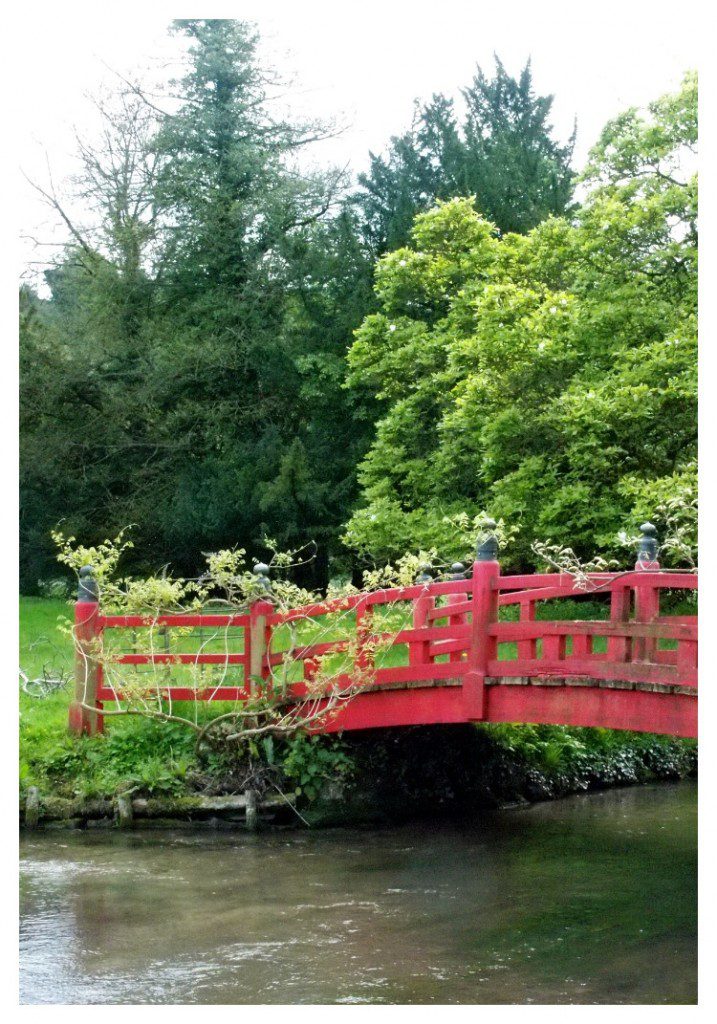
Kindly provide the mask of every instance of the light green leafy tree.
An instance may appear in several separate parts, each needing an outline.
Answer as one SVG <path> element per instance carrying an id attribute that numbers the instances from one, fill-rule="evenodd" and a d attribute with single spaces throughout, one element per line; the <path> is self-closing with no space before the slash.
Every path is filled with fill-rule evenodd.
<path id="1" fill-rule="evenodd" d="M 519 530 L 505 556 L 514 564 L 531 564 L 533 539 L 571 545 L 579 557 L 619 552 L 617 533 L 639 517 L 652 516 L 683 485 L 691 488 L 696 447 L 696 177 L 691 173 L 696 137 L 696 77 L 689 74 L 678 94 L 657 100 L 644 114 L 631 110 L 606 126 L 583 173 L 584 201 L 573 218 L 550 218 L 525 235 L 499 235 L 466 198 L 446 202 L 416 218 L 410 245 L 386 255 L 378 265 L 375 285 L 380 310 L 363 321 L 349 355 L 349 386 L 371 383 L 382 406 L 373 444 L 359 471 L 364 500 L 347 525 L 345 541 L 363 555 L 381 559 L 407 547 L 408 533 L 423 546 L 445 546 L 445 519 L 460 510 L 488 509 Z M 654 496 L 656 505 L 646 509 L 646 497 Z"/>

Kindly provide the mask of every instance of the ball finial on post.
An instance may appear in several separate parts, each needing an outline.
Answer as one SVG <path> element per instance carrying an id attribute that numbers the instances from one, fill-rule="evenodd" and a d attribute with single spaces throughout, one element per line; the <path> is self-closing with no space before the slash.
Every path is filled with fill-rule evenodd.
<path id="1" fill-rule="evenodd" d="M 94 572 L 93 566 L 89 565 L 84 565 L 79 572 L 77 601 L 84 603 L 90 602 L 94 603 L 98 601 L 99 592 L 98 585 Z"/>
<path id="2" fill-rule="evenodd" d="M 645 522 L 640 527 L 641 536 L 639 541 L 637 555 L 637 561 L 638 565 L 643 565 L 655 563 L 657 561 L 658 547 L 657 528 L 650 522 Z"/>
<path id="3" fill-rule="evenodd" d="M 488 518 L 483 521 L 482 528 L 483 539 L 477 542 L 476 551 L 476 560 L 481 562 L 497 560 L 499 546 L 497 536 L 495 535 L 496 523 L 493 519 Z"/>
<path id="4" fill-rule="evenodd" d="M 271 592 L 271 581 L 269 577 L 270 567 L 264 563 L 260 562 L 255 564 L 253 572 L 260 587 L 267 594 Z"/>
<path id="5" fill-rule="evenodd" d="M 456 581 L 464 579 L 466 570 L 464 564 L 460 562 L 454 562 L 450 568 L 451 580 Z"/>
<path id="6" fill-rule="evenodd" d="M 418 573 L 416 577 L 416 584 L 424 584 L 433 582 L 432 571 L 432 565 L 426 561 L 418 566 Z"/>

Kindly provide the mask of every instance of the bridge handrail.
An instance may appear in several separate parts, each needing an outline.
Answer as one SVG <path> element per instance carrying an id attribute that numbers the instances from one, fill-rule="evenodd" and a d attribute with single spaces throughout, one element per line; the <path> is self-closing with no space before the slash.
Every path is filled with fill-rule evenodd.
<path id="1" fill-rule="evenodd" d="M 657 562 L 654 529 L 646 523 L 640 556 L 634 569 L 586 574 L 576 588 L 576 578 L 568 572 L 502 575 L 496 558 L 497 544 L 489 538 L 480 548 L 469 575 L 457 564 L 449 580 L 434 580 L 423 572 L 415 584 L 330 599 L 286 612 L 273 608 L 270 591 L 245 611 L 151 614 L 100 614 L 95 582 L 82 570 L 75 620 L 80 649 L 71 723 L 76 732 L 97 729 L 104 700 L 122 700 L 122 696 L 104 683 L 98 647 L 117 665 L 165 665 L 169 674 L 173 665 L 222 665 L 239 667 L 242 678 L 196 689 L 171 680 L 154 684 L 174 699 L 246 699 L 259 676 L 268 681 L 277 667 L 288 659 L 303 666 L 303 681 L 289 684 L 289 691 L 299 695 L 314 677 L 321 658 L 357 647 L 356 666 L 367 669 L 372 689 L 416 685 L 460 685 L 467 721 L 485 717 L 486 687 L 490 681 L 565 678 L 644 685 L 662 693 L 675 686 L 697 692 L 697 615 L 660 615 L 660 594 L 665 591 L 698 589 L 697 573 L 662 569 Z M 271 642 L 283 625 L 317 619 L 343 612 L 355 613 L 352 638 L 302 643 L 288 651 L 274 650 Z M 537 603 L 568 598 L 587 599 L 604 596 L 610 603 L 608 620 L 537 620 Z M 181 628 L 236 629 L 230 638 L 237 650 L 169 651 L 169 630 Z M 164 631 L 166 650 L 112 650 L 103 644 L 104 631 L 158 627 Z M 376 612 L 380 607 L 410 602 L 411 623 L 394 629 Z M 407 649 L 407 664 L 385 665 L 384 648 Z M 518 621 L 501 621 L 498 608 L 518 605 Z M 340 675 L 341 684 L 350 684 L 350 672 Z M 506 653 L 505 644 L 516 645 Z"/>

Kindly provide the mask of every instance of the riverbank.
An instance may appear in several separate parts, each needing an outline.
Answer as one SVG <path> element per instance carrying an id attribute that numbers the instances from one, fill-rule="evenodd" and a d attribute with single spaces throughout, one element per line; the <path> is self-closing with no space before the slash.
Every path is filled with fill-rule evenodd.
<path id="1" fill-rule="evenodd" d="M 588 790 L 695 776 L 697 768 L 697 743 L 663 736 L 547 726 L 439 726 L 347 734 L 343 739 L 302 737 L 258 748 L 255 759 L 263 764 L 257 800 L 274 800 L 282 792 L 297 810 L 286 807 L 283 818 L 316 826 L 365 822 L 391 822 L 412 818 L 445 816 L 481 808 L 494 808 L 517 802 L 546 800 Z M 193 735 L 183 726 L 133 718 L 113 720 L 102 737 L 75 739 L 66 733 L 70 683 L 43 697 L 20 693 L 20 785 L 22 810 L 34 791 L 37 796 L 39 823 L 44 809 L 61 800 L 72 806 L 53 820 L 121 820 L 117 799 L 173 802 L 244 795 L 247 785 L 247 764 L 212 752 L 196 752 Z M 72 641 L 56 628 L 58 619 L 69 615 L 66 602 L 24 597 L 21 602 L 21 665 L 32 678 L 51 668 L 53 676 L 71 675 Z M 222 810 L 193 813 L 186 802 L 180 816 L 186 821 L 222 817 Z M 99 803 L 105 808 L 101 815 L 85 814 L 81 808 Z"/>
<path id="2" fill-rule="evenodd" d="M 447 817 L 514 804 L 549 800 L 575 793 L 657 781 L 675 781 L 697 775 L 697 748 L 694 742 L 653 735 L 555 727 L 478 725 L 474 726 L 440 726 L 351 734 L 342 739 L 302 738 L 276 747 L 269 785 L 251 797 L 259 806 L 254 825 L 300 823 L 316 827 L 364 823 L 385 824 L 413 819 Z M 240 825 L 248 824 L 242 775 L 246 766 L 215 755 L 201 757 L 193 750 L 189 734 L 154 723 L 133 721 L 100 737 L 79 740 L 57 735 L 51 744 L 24 745 L 21 785 L 22 822 L 28 801 L 37 808 L 31 825 L 51 821 L 71 827 L 101 824 L 135 827 L 155 819 L 211 824 L 224 820 Z"/>

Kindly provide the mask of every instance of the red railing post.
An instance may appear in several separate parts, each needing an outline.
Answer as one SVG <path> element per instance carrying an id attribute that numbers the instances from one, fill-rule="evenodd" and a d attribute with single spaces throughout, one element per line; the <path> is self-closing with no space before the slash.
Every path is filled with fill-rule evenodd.
<path id="1" fill-rule="evenodd" d="M 435 597 L 428 592 L 429 585 L 434 581 L 430 573 L 431 567 L 428 563 L 420 566 L 420 571 L 416 578 L 416 584 L 424 586 L 424 592 L 413 601 L 413 608 L 412 625 L 415 630 L 425 627 L 428 621 L 429 612 L 435 607 Z M 417 641 L 409 644 L 409 664 L 414 665 L 423 665 L 430 662 L 430 641 Z"/>
<path id="2" fill-rule="evenodd" d="M 463 693 L 466 717 L 471 720 L 479 720 L 485 718 L 485 683 L 489 662 L 496 658 L 497 646 L 495 637 L 490 635 L 490 628 L 498 620 L 498 589 L 495 583 L 500 575 L 500 566 L 498 560 L 498 541 L 493 531 L 496 525 L 492 520 L 486 520 L 485 527 L 489 532 L 486 538 L 478 544 L 472 575 L 472 615 L 471 636 L 466 671 L 463 680 Z"/>
<path id="3" fill-rule="evenodd" d="M 528 639 L 517 641 L 517 655 L 520 660 L 535 660 L 537 656 L 537 639 Z M 519 602 L 519 622 L 531 622 L 535 621 L 536 615 L 536 602 L 528 597 Z"/>
<path id="4" fill-rule="evenodd" d="M 640 582 L 635 585 L 635 621 L 642 624 L 652 623 L 659 615 L 660 596 L 659 590 L 646 575 L 644 582 Z M 660 567 L 657 557 L 658 545 L 655 527 L 649 522 L 643 524 L 640 528 L 642 535 L 639 545 L 635 571 L 642 573 L 659 571 Z M 632 661 L 649 662 L 653 660 L 656 643 L 655 638 L 641 637 L 634 637 L 632 648 Z"/>
<path id="5" fill-rule="evenodd" d="M 80 569 L 77 600 L 75 604 L 74 629 L 75 648 L 74 697 L 69 706 L 68 725 L 69 731 L 75 735 L 93 735 L 103 731 L 102 704 L 97 697 L 101 679 L 101 662 L 102 620 L 100 615 L 98 585 L 91 566 L 85 566 Z"/>
<path id="6" fill-rule="evenodd" d="M 465 568 L 462 563 L 458 562 L 451 565 L 451 580 L 457 582 L 465 579 Z M 461 613 L 448 617 L 448 623 L 450 627 L 463 625 L 465 621 L 465 614 Z M 446 604 L 447 606 L 463 603 L 465 598 L 463 594 L 449 594 L 446 598 Z M 454 663 L 463 662 L 463 654 L 460 650 L 449 653 L 449 662 Z"/>
<path id="7" fill-rule="evenodd" d="M 632 590 L 629 585 L 625 586 L 620 585 L 619 580 L 611 586 L 610 623 L 617 624 L 629 622 Z M 622 663 L 629 660 L 629 637 L 625 636 L 610 636 L 607 641 L 607 661 L 613 663 Z"/>
<path id="8" fill-rule="evenodd" d="M 371 674 L 375 667 L 375 645 L 371 644 L 373 617 L 373 605 L 367 604 L 367 599 L 365 596 L 356 606 L 355 626 L 356 630 L 356 652 L 354 663 L 359 681 L 362 674 Z"/>
<path id="9" fill-rule="evenodd" d="M 271 669 L 267 656 L 270 652 L 272 627 L 268 619 L 274 608 L 272 601 L 266 596 L 252 602 L 250 606 L 248 634 L 245 627 L 245 682 L 251 694 L 256 692 L 259 679 L 264 680 L 269 677 Z M 271 584 L 269 578 L 269 567 L 263 563 L 257 563 L 253 570 L 262 589 L 267 596 L 271 593 Z"/>

